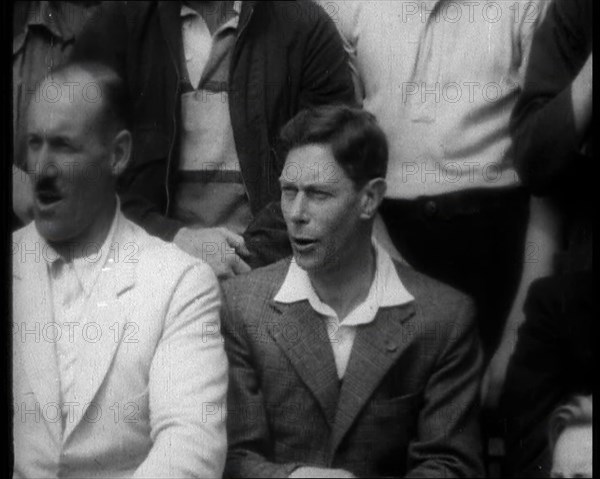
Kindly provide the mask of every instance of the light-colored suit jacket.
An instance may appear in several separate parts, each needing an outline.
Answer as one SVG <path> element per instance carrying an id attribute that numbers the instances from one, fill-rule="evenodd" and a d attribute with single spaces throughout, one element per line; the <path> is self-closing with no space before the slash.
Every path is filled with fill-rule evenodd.
<path id="1" fill-rule="evenodd" d="M 296 467 L 309 466 L 346 469 L 360 477 L 481 477 L 483 473 L 478 418 L 478 399 L 482 360 L 471 301 L 464 295 L 405 266 L 396 263 L 398 274 L 415 301 L 401 306 L 380 308 L 373 322 L 359 326 L 343 381 L 338 380 L 332 349 L 324 322 L 306 300 L 288 304 L 277 303 L 273 300 L 285 277 L 290 261 L 283 261 L 223 283 L 224 299 L 223 332 L 230 365 L 228 433 L 230 444 L 225 474 L 231 477 L 287 477 Z"/>
<path id="2" fill-rule="evenodd" d="M 227 384 L 227 361 L 219 328 L 220 293 L 217 281 L 211 269 L 172 245 L 149 235 L 118 212 L 119 218 L 109 257 L 87 302 L 80 324 L 72 326 L 68 339 L 76 350 L 74 387 L 80 400 L 71 405 L 63 427 L 60 410 L 60 384 L 56 353 L 57 329 L 55 325 L 44 250 L 33 223 L 13 234 L 13 418 L 15 477 L 161 477 L 221 477 L 226 454 L 225 403 Z"/>

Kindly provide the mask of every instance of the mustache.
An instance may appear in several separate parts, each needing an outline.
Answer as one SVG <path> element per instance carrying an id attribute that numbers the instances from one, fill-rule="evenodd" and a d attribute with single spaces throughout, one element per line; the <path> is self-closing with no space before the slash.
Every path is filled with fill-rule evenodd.
<path id="1" fill-rule="evenodd" d="M 56 180 L 58 179 L 46 176 L 38 179 L 35 183 L 35 193 L 38 194 L 43 193 L 41 194 L 46 194 L 50 193 L 55 194 L 60 194 L 61 190 Z"/>

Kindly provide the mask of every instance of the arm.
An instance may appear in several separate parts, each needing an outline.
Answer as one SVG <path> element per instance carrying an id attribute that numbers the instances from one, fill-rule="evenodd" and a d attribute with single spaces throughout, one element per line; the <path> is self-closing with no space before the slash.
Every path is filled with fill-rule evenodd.
<path id="1" fill-rule="evenodd" d="M 225 346 L 230 366 L 229 375 L 228 410 L 227 430 L 229 442 L 225 474 L 229 477 L 286 477 L 303 464 L 278 464 L 267 459 L 272 447 L 264 400 L 261 390 L 259 377 L 254 362 L 242 318 L 237 316 L 228 305 L 228 286 L 225 282 L 222 317 Z M 233 291 L 230 297 L 235 297 Z"/>
<path id="2" fill-rule="evenodd" d="M 211 270 L 204 265 L 197 264 L 185 272 L 176 287 L 167 310 L 163 334 L 152 361 L 149 376 L 149 401 L 152 448 L 146 459 L 137 470 L 134 477 L 138 478 L 155 477 L 222 477 L 227 445 L 225 426 L 225 407 L 227 383 L 227 361 L 219 328 L 219 292 L 217 280 Z"/>
<path id="3" fill-rule="evenodd" d="M 526 319 L 519 330 L 516 349 L 508 367 L 506 384 L 500 400 L 501 414 L 507 418 L 505 441 L 506 447 L 506 463 L 509 464 L 516 477 L 535 471 L 539 464 L 547 469 L 534 472 L 541 478 L 550 473 L 550 457 L 547 451 L 547 432 L 545 424 L 546 418 L 561 399 L 568 384 L 569 350 L 568 328 L 561 297 L 564 293 L 564 286 L 552 278 L 542 278 L 532 283 L 524 305 Z"/>
<path id="4" fill-rule="evenodd" d="M 270 264 L 284 258 L 292 255 L 292 251 L 284 218 L 282 214 L 280 201 L 268 203 L 256 216 L 243 234 L 245 243 L 250 253 L 247 261 L 251 268 L 256 268 Z"/>
<path id="5" fill-rule="evenodd" d="M 482 356 L 474 321 L 474 308 L 469 300 L 463 298 L 454 316 L 455 320 L 444 321 L 435 325 L 439 332 L 440 352 L 436 365 L 425 388 L 423 406 L 419 414 L 418 431 L 418 438 L 409 445 L 408 454 L 408 472 L 406 477 L 481 477 L 484 472 L 481 459 L 482 451 L 478 419 L 479 411 L 479 393 Z"/>
<path id="6" fill-rule="evenodd" d="M 591 75 L 591 18 L 591 3 L 577 0 L 559 0 L 551 4 L 545 19 L 534 36 L 522 95 L 515 108 L 511 124 L 514 140 L 516 166 L 524 181 L 538 194 L 545 194 L 564 182 L 566 173 L 573 170 L 581 171 L 585 165 L 579 151 L 591 118 L 592 92 Z"/>
<path id="7" fill-rule="evenodd" d="M 355 94 L 356 104 L 362 106 L 365 95 L 364 86 L 360 77 L 357 59 L 356 45 L 357 37 L 354 24 L 359 10 L 361 6 L 359 2 L 342 1 L 344 2 L 325 0 L 315 0 L 329 15 L 339 31 L 342 40 L 343 46 L 348 58 L 348 64 L 351 72 Z"/>
<path id="8" fill-rule="evenodd" d="M 523 308 L 528 290 L 531 284 L 535 279 L 550 275 L 553 270 L 555 255 L 560 250 L 560 236 L 562 219 L 554 204 L 549 199 L 532 197 L 530 203 L 530 217 L 526 236 L 523 272 L 516 296 L 510 312 L 497 350 L 491 360 L 485 375 L 482 387 L 483 402 L 488 407 L 493 409 L 497 407 L 499 398 L 503 388 L 508 364 L 514 352 L 517 341 L 517 332 L 525 318 Z"/>
<path id="9" fill-rule="evenodd" d="M 331 19 L 319 5 L 313 4 L 310 13 L 317 18 L 313 25 L 312 31 L 308 35 L 308 42 L 302 72 L 299 105 L 299 110 L 314 106 L 339 103 L 354 104 L 356 100 L 352 77 L 346 53 L 339 32 Z"/>

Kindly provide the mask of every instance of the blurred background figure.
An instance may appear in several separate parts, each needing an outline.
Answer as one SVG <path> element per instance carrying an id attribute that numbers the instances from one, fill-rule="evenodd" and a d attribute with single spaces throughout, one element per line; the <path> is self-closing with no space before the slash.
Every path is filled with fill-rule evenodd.
<path id="1" fill-rule="evenodd" d="M 589 396 L 575 396 L 566 404 L 557 408 L 553 413 L 549 422 L 549 437 L 550 447 L 553 453 L 551 477 L 558 478 L 593 478 L 593 422 L 592 411 L 593 407 L 592 396 Z"/>
<path id="2" fill-rule="evenodd" d="M 66 61 L 85 22 L 98 8 L 100 2 L 40 1 L 13 2 L 13 160 L 13 230 L 32 220 L 32 206 L 33 198 L 29 178 L 25 170 L 25 157 L 24 134 L 27 108 L 36 91 L 37 84 L 49 73 Z"/>
<path id="3" fill-rule="evenodd" d="M 506 432 L 505 439 L 506 451 L 504 476 L 512 477 L 549 477 L 551 464 L 551 453 L 547 443 L 547 423 L 552 411 L 574 394 L 592 394 L 594 378 L 593 354 L 594 346 L 593 324 L 597 315 L 594 297 L 593 278 L 591 273 L 582 272 L 569 275 L 559 275 L 536 280 L 531 286 L 525 305 L 525 320 L 520 329 L 515 352 L 509 364 L 503 393 L 500 399 L 500 413 L 506 417 Z"/>
<path id="4" fill-rule="evenodd" d="M 89 21 L 73 55 L 75 59 L 101 61 L 114 67 L 126 80 L 134 102 L 133 161 L 122 179 L 120 190 L 125 213 L 152 234 L 175 243 L 185 251 L 208 262 L 220 278 L 245 273 L 265 256 L 272 258 L 275 243 L 247 240 L 243 235 L 266 205 L 279 199 L 278 178 L 283 164 L 277 156 L 275 141 L 282 126 L 302 108 L 332 103 L 350 103 L 354 100 L 353 84 L 340 37 L 331 20 L 321 8 L 311 2 L 224 1 L 150 2 L 106 2 L 97 16 Z M 279 239 L 286 255 L 290 248 L 280 210 L 277 204 L 274 209 L 276 220 L 270 231 Z"/>
<path id="5" fill-rule="evenodd" d="M 591 392 L 593 372 L 592 363 L 593 340 L 592 326 L 597 308 L 593 288 L 593 209 L 596 177 L 593 173 L 593 105 L 592 0 L 554 0 L 534 38 L 524 88 L 514 112 L 511 126 L 514 140 L 516 166 L 525 184 L 535 196 L 536 210 L 532 212 L 532 222 L 536 225 L 529 260 L 526 264 L 528 281 L 521 284 L 521 294 L 527 297 L 523 314 L 516 314 L 507 326 L 500 349 L 499 361 L 495 363 L 495 393 L 500 399 L 501 412 L 506 418 L 506 474 L 522 477 L 547 477 L 550 472 L 551 457 L 545 441 L 545 425 L 552 410 L 572 394 Z M 536 280 L 540 275 L 549 277 Z"/>

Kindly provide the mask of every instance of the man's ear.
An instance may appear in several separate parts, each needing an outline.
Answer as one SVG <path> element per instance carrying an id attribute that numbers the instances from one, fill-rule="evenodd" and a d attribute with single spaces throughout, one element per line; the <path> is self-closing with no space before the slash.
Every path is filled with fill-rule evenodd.
<path id="1" fill-rule="evenodd" d="M 367 183 L 362 189 L 362 205 L 361 203 L 362 211 L 360 217 L 365 220 L 374 218 L 377 213 L 379 207 L 384 198 L 387 187 L 386 179 L 382 178 L 374 178 Z"/>
<path id="2" fill-rule="evenodd" d="M 121 175 L 128 165 L 131 157 L 132 145 L 132 137 L 130 132 L 124 129 L 120 131 L 114 136 L 113 140 L 111 158 L 111 170 L 114 176 L 118 177 Z"/>

